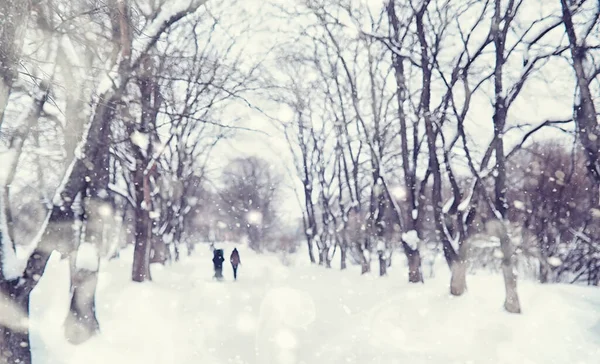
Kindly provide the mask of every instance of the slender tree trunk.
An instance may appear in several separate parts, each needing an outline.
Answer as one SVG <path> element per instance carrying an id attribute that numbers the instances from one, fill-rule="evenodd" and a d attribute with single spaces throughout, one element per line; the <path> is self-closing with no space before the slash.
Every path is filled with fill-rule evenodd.
<path id="1" fill-rule="evenodd" d="M 313 240 L 312 237 L 307 234 L 306 241 L 307 239 L 307 243 L 309 258 L 311 263 L 316 263 L 316 260 L 314 254 Z"/>
<path id="2" fill-rule="evenodd" d="M 500 241 L 503 255 L 502 262 L 502 269 L 505 283 L 506 297 L 504 307 L 510 313 L 521 313 L 517 290 L 517 280 L 513 265 L 513 258 L 514 250 L 507 229 L 505 220 L 508 207 L 506 195 L 506 158 L 504 150 L 504 134 L 507 115 L 507 107 L 503 84 L 503 68 L 506 61 L 505 57 L 506 35 L 508 25 L 501 15 L 501 0 L 495 0 L 495 9 L 492 35 L 495 47 L 495 59 L 494 82 L 495 97 L 493 121 L 494 125 L 494 151 L 496 162 L 494 180 L 495 199 L 494 204 L 496 220 L 492 221 L 492 227 Z M 500 26 L 504 20 L 504 27 Z M 507 9 L 507 14 L 512 10 Z"/>
<path id="3" fill-rule="evenodd" d="M 176 262 L 180 261 L 180 252 L 178 244 L 177 245 L 174 241 L 172 244 L 174 250 L 175 260 Z"/>
<path id="4" fill-rule="evenodd" d="M 587 50 L 585 44 L 586 39 L 578 40 L 569 5 L 567 0 L 560 0 L 562 11 L 563 23 L 568 37 L 572 61 L 572 66 L 575 72 L 579 97 L 579 105 L 575 105 L 576 122 L 579 139 L 585 150 L 586 154 L 588 171 L 595 182 L 596 186 L 600 186 L 600 127 L 598 120 L 594 96 L 590 88 L 590 75 L 586 74 L 586 70 L 584 64 Z M 596 204 L 600 203 L 596 200 Z"/>
<path id="5" fill-rule="evenodd" d="M 152 232 L 152 223 L 149 215 L 151 202 L 149 197 L 150 189 L 148 177 L 145 173 L 148 163 L 146 155 L 142 153 L 140 149 L 137 149 L 136 169 L 134 172 L 134 184 L 136 191 L 136 205 L 134 209 L 135 215 L 135 242 L 132 273 L 132 280 L 138 282 L 142 282 L 146 280 L 151 280 L 150 269 L 150 256 Z"/>
<path id="6" fill-rule="evenodd" d="M 152 239 L 151 237 L 152 245 L 150 263 L 157 263 L 165 265 L 168 258 L 167 247 L 161 236 L 153 234 Z"/>
<path id="7" fill-rule="evenodd" d="M 544 284 L 548 283 L 548 275 L 549 273 L 548 266 L 545 262 L 541 262 L 540 260 L 539 275 L 539 279 L 540 283 Z"/>
<path id="8" fill-rule="evenodd" d="M 45 104 L 47 100 L 50 89 L 49 83 L 42 81 L 34 93 L 34 97 L 32 105 L 25 119 L 25 129 L 11 141 L 12 148 L 15 152 L 11 162 L 3 167 L 7 169 L 8 173 L 2 186 L 3 202 L 2 206 L 7 230 L 5 233 L 10 237 L 10 241 L 14 241 L 15 237 L 14 232 L 14 224 L 10 199 L 10 189 L 18 170 L 18 166 L 23 150 L 24 145 L 31 132 L 31 129 L 37 124 Z"/>
<path id="9" fill-rule="evenodd" d="M 504 306 L 507 311 L 511 313 L 520 313 L 521 311 L 519 299 L 517 291 L 517 277 L 514 271 L 514 249 L 506 228 L 502 222 L 499 222 L 503 227 L 500 238 L 501 244 L 501 249 L 503 254 L 502 263 L 502 268 L 505 284 L 506 296 Z"/>
<path id="10" fill-rule="evenodd" d="M 251 249 L 257 252 L 260 252 L 261 248 L 260 227 L 251 224 L 248 228 L 248 232 L 249 246 Z"/>
<path id="11" fill-rule="evenodd" d="M 448 265 L 452 271 L 453 266 L 457 260 L 457 254 L 445 233 L 442 206 L 442 179 L 440 165 L 437 154 L 436 139 L 436 133 L 430 111 L 431 85 L 432 72 L 428 54 L 428 46 L 424 28 L 424 22 L 423 18 L 430 0 L 426 0 L 422 5 L 421 9 L 417 12 L 416 19 L 418 37 L 422 52 L 421 63 L 423 71 L 422 81 L 423 85 L 420 101 L 421 112 L 424 120 L 427 139 L 429 162 L 429 169 L 433 175 L 432 198 L 434 222 L 437 237 L 442 244 L 444 255 Z"/>
<path id="12" fill-rule="evenodd" d="M 150 254 L 152 243 L 152 227 L 153 223 L 149 216 L 152 208 L 150 176 L 155 172 L 155 165 L 151 165 L 152 161 L 153 143 L 151 130 L 155 127 L 158 109 L 162 101 L 156 94 L 157 86 L 153 79 L 153 74 L 155 70 L 152 59 L 146 54 L 141 60 L 141 66 L 138 85 L 141 93 L 141 122 L 135 126 L 135 131 L 140 137 L 141 143 L 135 143 L 136 167 L 134 174 L 134 184 L 136 188 L 135 225 L 135 233 L 136 237 L 132 273 L 132 281 L 140 282 L 151 280 L 150 267 Z M 126 13 L 123 13 L 121 24 L 127 24 Z M 129 36 L 123 32 L 122 37 Z"/>
<path id="13" fill-rule="evenodd" d="M 136 187 L 135 225 L 135 240 L 134 255 L 132 271 L 132 280 L 138 282 L 142 282 L 146 280 L 151 280 L 149 265 L 150 265 L 150 255 L 151 223 L 149 215 L 148 207 L 145 202 L 145 189 L 146 185 L 144 173 L 146 165 L 145 161 L 138 159 L 136 169 L 134 173 L 134 184 Z"/>
<path id="14" fill-rule="evenodd" d="M 361 274 L 365 274 L 370 272 L 371 271 L 371 267 L 370 262 L 365 255 L 365 251 L 359 242 L 356 243 L 357 247 L 357 251 L 360 253 L 361 263 Z"/>
<path id="15" fill-rule="evenodd" d="M 378 250 L 379 271 L 379 275 L 382 276 L 388 275 L 387 274 L 387 261 L 385 255 L 385 251 L 382 250 Z"/>
<path id="16" fill-rule="evenodd" d="M 340 252 L 340 269 L 343 270 L 347 269 L 347 248 L 345 247 L 341 247 Z"/>

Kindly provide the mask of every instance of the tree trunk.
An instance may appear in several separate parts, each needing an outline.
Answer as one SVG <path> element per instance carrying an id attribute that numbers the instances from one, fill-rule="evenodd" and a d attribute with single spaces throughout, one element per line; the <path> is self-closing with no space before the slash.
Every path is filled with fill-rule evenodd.
<path id="1" fill-rule="evenodd" d="M 343 270 L 347 268 L 347 244 L 345 241 L 345 237 L 343 242 L 341 246 L 340 247 L 340 269 Z"/>
<path id="2" fill-rule="evenodd" d="M 150 263 L 159 263 L 165 265 L 168 258 L 168 250 L 167 246 L 161 237 L 154 234 L 151 239 L 152 245 Z"/>
<path id="3" fill-rule="evenodd" d="M 502 270 L 505 283 L 506 296 L 504 306 L 505 310 L 511 313 L 520 313 L 521 311 L 517 290 L 517 279 L 513 265 L 514 251 L 505 222 L 496 219 L 488 222 L 486 226 L 489 233 L 498 237 L 501 244 L 501 250 L 503 255 L 502 260 Z"/>
<path id="4" fill-rule="evenodd" d="M 6 229 L 6 233 L 10 241 L 14 241 L 15 237 L 14 232 L 14 224 L 10 199 L 10 194 L 11 186 L 17 173 L 20 159 L 22 154 L 25 143 L 28 138 L 32 128 L 38 123 L 39 119 L 49 95 L 50 85 L 47 81 L 42 81 L 34 92 L 34 97 L 32 105 L 27 115 L 25 123 L 25 129 L 16 135 L 11 142 L 15 155 L 9 163 L 3 167 L 8 171 L 7 175 L 4 181 L 4 186 L 2 186 L 3 200 L 2 204 Z"/>
<path id="5" fill-rule="evenodd" d="M 8 286 L 2 289 L 1 308 L 2 306 L 2 319 L 0 322 L 0 364 L 12 364 L 16 363 L 25 364 L 31 364 L 31 357 L 29 335 L 29 325 L 28 321 L 29 313 L 29 302 L 30 298 L 29 294 L 23 295 L 19 295 L 18 290 L 12 285 L 16 283 L 2 282 L 13 287 Z M 7 298 L 6 293 L 11 294 L 17 294 L 11 299 Z"/>
<path id="6" fill-rule="evenodd" d="M 366 274 L 370 272 L 370 266 L 369 262 L 365 259 L 364 259 L 361 265 L 361 274 Z"/>
<path id="7" fill-rule="evenodd" d="M 180 260 L 180 252 L 178 244 L 177 245 L 174 241 L 172 244 L 174 252 L 175 257 L 174 258 L 175 262 L 181 261 Z"/>
<path id="8" fill-rule="evenodd" d="M 503 253 L 502 264 L 502 269 L 505 283 L 506 297 L 504 306 L 507 311 L 511 313 L 520 313 L 521 311 L 519 299 L 517 291 L 517 278 L 514 271 L 513 260 L 514 249 L 513 248 L 509 237 L 505 229 L 501 240 L 501 248 Z"/>
<path id="9" fill-rule="evenodd" d="M 566 0 L 560 0 L 561 3 L 563 23 L 568 37 L 572 61 L 572 66 L 575 72 L 579 97 L 579 105 L 575 105 L 576 123 L 579 140 L 584 148 L 587 161 L 587 167 L 590 175 L 595 182 L 596 186 L 600 189 L 600 126 L 598 122 L 596 107 L 594 100 L 594 95 L 590 87 L 591 75 L 587 74 L 585 65 L 587 48 L 586 39 L 578 40 L 569 5 Z M 599 204 L 597 200 L 595 204 Z"/>
<path id="10" fill-rule="evenodd" d="M 5 276 L 2 268 L 0 271 L 0 364 L 12 364 L 16 363 L 31 364 L 31 356 L 29 336 L 29 312 L 30 294 L 37 284 L 44 271 L 51 254 L 55 249 L 66 255 L 70 245 L 59 242 L 72 242 L 72 229 L 73 215 L 69 206 L 61 208 L 55 206 L 50 214 L 39 245 L 29 257 L 25 270 L 21 276 L 14 279 Z M 75 199 L 75 194 L 68 188 L 76 183 L 67 184 L 61 195 Z M 3 231 L 0 224 L 0 246 L 5 242 L 2 235 Z M 72 174 L 73 178 L 81 177 L 75 167 Z M 2 211 L 0 211 L 0 221 L 2 217 Z"/>
<path id="11" fill-rule="evenodd" d="M 72 283 L 71 300 L 70 309 L 64 324 L 66 339 L 73 344 L 80 344 L 86 341 L 99 332 L 99 323 L 96 317 L 95 304 L 95 295 L 98 278 L 98 270 L 77 269 L 71 277 Z"/>
<path id="12" fill-rule="evenodd" d="M 190 256 L 194 253 L 195 249 L 195 243 L 191 242 L 193 241 L 188 241 L 186 245 L 187 245 L 188 251 L 188 256 Z"/>
<path id="13" fill-rule="evenodd" d="M 316 261 L 314 254 L 314 250 L 312 237 L 308 236 L 307 237 L 307 243 L 309 258 L 310 258 L 310 262 L 314 264 Z"/>
<path id="14" fill-rule="evenodd" d="M 408 247 L 410 249 L 404 249 L 406 257 L 408 262 L 409 274 L 409 283 L 423 283 L 424 281 L 423 276 L 421 270 L 421 259 L 420 254 L 418 249 L 411 249 Z"/>
<path id="15" fill-rule="evenodd" d="M 145 202 L 145 191 L 146 183 L 144 173 L 146 165 L 143 160 L 138 159 L 136 169 L 134 173 L 134 183 L 136 187 L 135 225 L 135 240 L 134 255 L 132 271 L 132 280 L 138 282 L 142 282 L 146 280 L 151 280 L 149 265 L 150 251 L 151 225 L 148 208 Z"/>
<path id="16" fill-rule="evenodd" d="M 539 274 L 539 279 L 540 283 L 544 284 L 548 283 L 548 278 L 549 272 L 548 265 L 546 262 L 540 261 Z"/>
<path id="17" fill-rule="evenodd" d="M 261 249 L 260 244 L 260 228 L 257 226 L 253 225 L 249 225 L 248 229 L 248 233 L 249 247 L 256 252 L 260 252 Z"/>
<path id="18" fill-rule="evenodd" d="M 98 135 L 98 151 L 92 157 L 92 163 L 86 164 L 85 183 L 81 191 L 81 208 L 83 225 L 85 229 L 84 240 L 73 249 L 71 256 L 75 255 L 76 259 L 71 265 L 71 298 L 70 309 L 64 324 L 66 339 L 73 344 L 80 344 L 88 340 L 100 330 L 95 310 L 95 298 L 100 259 L 100 252 L 103 248 L 107 234 L 107 229 L 114 224 L 112 204 L 109 199 L 110 167 L 110 144 L 112 114 L 108 114 L 104 122 L 104 126 Z"/>
<path id="19" fill-rule="evenodd" d="M 465 293 L 467 289 L 466 279 L 466 275 L 468 267 L 468 252 L 469 246 L 467 240 L 460 240 L 459 245 L 458 252 L 453 262 L 450 267 L 452 276 L 451 277 L 451 294 L 455 296 L 459 296 Z M 467 234 L 463 232 L 462 239 Z M 463 220 L 462 218 L 459 214 L 459 219 Z"/>
<path id="20" fill-rule="evenodd" d="M 378 252 L 379 268 L 379 275 L 382 276 L 388 275 L 387 274 L 387 262 L 385 257 L 385 253 L 383 250 L 379 250 Z"/>
<path id="21" fill-rule="evenodd" d="M 506 156 L 504 150 L 504 137 L 508 106 L 503 81 L 503 68 L 506 62 L 505 52 L 507 27 L 509 26 L 507 16 L 502 14 L 502 5 L 500 0 L 495 0 L 495 7 L 493 19 L 491 36 L 494 42 L 495 50 L 494 89 L 495 96 L 493 120 L 494 128 L 494 153 L 496 161 L 494 180 L 495 199 L 493 208 L 496 219 L 488 222 L 488 227 L 499 238 L 503 255 L 502 262 L 502 269 L 505 283 L 506 295 L 504 306 L 507 311 L 513 313 L 520 313 L 520 306 L 517 291 L 517 284 L 512 262 L 514 253 L 505 222 L 508 205 L 506 194 Z M 512 9 L 506 9 L 507 15 Z"/>
<path id="22" fill-rule="evenodd" d="M 451 284 L 450 291 L 452 295 L 456 296 L 460 296 L 465 293 L 467 288 L 466 281 L 467 264 L 466 261 L 458 259 L 452 264 L 451 269 Z"/>
<path id="23" fill-rule="evenodd" d="M 319 254 L 319 265 L 323 265 L 327 268 L 331 268 L 331 262 L 329 258 L 329 250 L 327 247 L 323 247 L 325 248 L 320 249 Z"/>

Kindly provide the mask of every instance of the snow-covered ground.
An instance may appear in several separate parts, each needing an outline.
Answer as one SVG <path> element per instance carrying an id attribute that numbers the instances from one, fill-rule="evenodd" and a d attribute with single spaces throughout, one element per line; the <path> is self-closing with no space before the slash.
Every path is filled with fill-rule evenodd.
<path id="1" fill-rule="evenodd" d="M 469 291 L 465 297 L 455 298 L 448 296 L 448 274 L 438 274 L 423 285 L 409 285 L 406 281 L 406 267 L 391 269 L 388 277 L 362 276 L 353 268 L 344 272 L 307 265 L 305 256 L 293 257 L 291 266 L 284 266 L 276 256 L 255 254 L 239 245 L 242 264 L 237 282 L 233 282 L 231 266 L 225 265 L 225 282 L 212 281 L 212 255 L 207 245 L 200 245 L 195 255 L 169 267 L 153 266 L 153 283 L 130 283 L 131 251 L 125 251 L 120 260 L 103 263 L 98 292 L 97 308 L 102 334 L 81 346 L 72 346 L 63 339 L 62 323 L 68 308 L 68 262 L 52 259 L 44 276 L 32 296 L 32 346 L 35 364 L 66 363 L 154 364 L 175 363 L 227 364 L 248 363 L 258 364 L 281 363 L 329 364 L 333 363 L 380 364 L 410 363 L 455 364 L 521 363 L 528 364 L 598 364 L 600 356 L 600 289 L 561 285 L 543 285 L 520 281 L 519 289 L 523 311 L 523 315 L 509 315 L 502 310 L 503 284 L 501 277 L 480 275 L 468 277 Z M 232 245 L 225 245 L 226 257 L 231 253 Z"/>

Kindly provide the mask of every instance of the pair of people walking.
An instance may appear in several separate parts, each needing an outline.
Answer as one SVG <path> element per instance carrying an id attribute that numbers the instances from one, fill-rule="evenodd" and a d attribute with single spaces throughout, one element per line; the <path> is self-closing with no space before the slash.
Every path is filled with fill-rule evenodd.
<path id="1" fill-rule="evenodd" d="M 213 259 L 212 259 L 214 267 L 215 273 L 215 278 L 219 280 L 223 279 L 222 271 L 224 259 L 224 254 L 223 249 L 215 249 L 213 252 Z M 234 279 L 237 280 L 237 271 L 238 267 L 241 263 L 240 256 L 237 248 L 234 248 L 230 256 L 230 263 L 232 264 Z"/>

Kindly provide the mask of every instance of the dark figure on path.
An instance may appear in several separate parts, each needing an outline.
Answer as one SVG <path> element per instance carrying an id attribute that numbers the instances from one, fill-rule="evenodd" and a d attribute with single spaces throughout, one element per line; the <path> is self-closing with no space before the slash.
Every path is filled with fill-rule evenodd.
<path id="1" fill-rule="evenodd" d="M 241 264 L 239 253 L 236 248 L 235 247 L 231 254 L 230 259 L 233 269 L 234 279 L 237 280 L 237 269 L 239 264 Z"/>
<path id="2" fill-rule="evenodd" d="M 224 259 L 224 254 L 222 249 L 215 249 L 213 252 L 213 260 L 212 258 L 215 273 L 214 278 L 220 280 L 223 278 L 222 271 Z"/>

